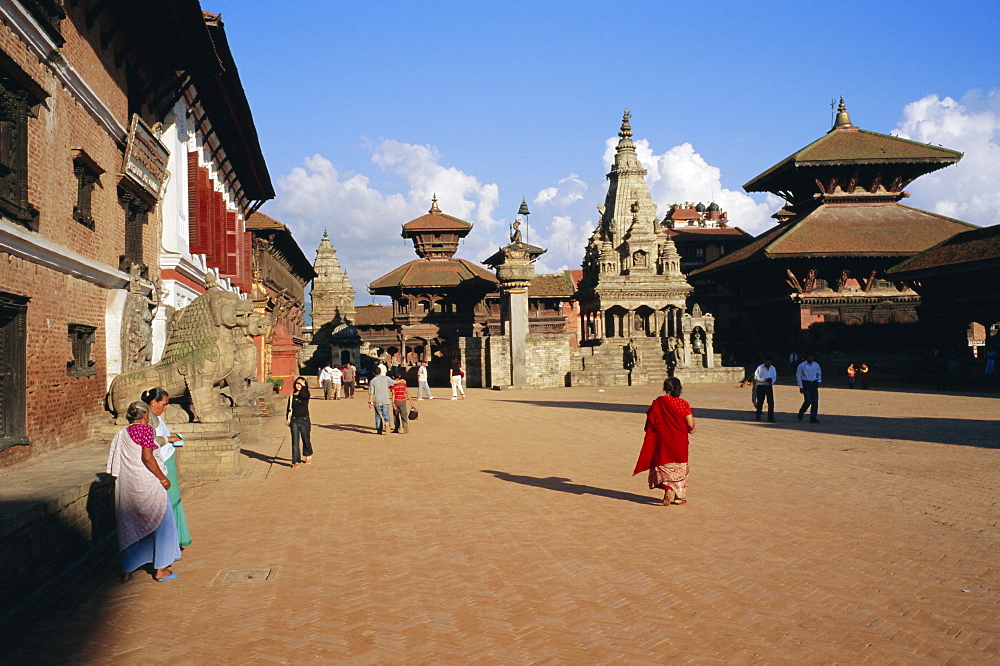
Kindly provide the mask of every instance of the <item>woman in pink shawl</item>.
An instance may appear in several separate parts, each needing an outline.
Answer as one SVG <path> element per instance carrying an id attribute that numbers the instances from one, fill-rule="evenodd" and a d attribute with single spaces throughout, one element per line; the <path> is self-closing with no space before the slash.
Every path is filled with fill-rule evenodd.
<path id="1" fill-rule="evenodd" d="M 685 504 L 687 490 L 689 434 L 695 431 L 694 419 L 688 402 L 680 397 L 682 386 L 678 378 L 667 378 L 663 385 L 664 395 L 656 398 L 647 412 L 644 441 L 633 475 L 648 471 L 649 489 L 660 488 L 666 492 L 661 504 L 665 506 L 672 504 Z"/>
<path id="2" fill-rule="evenodd" d="M 135 571 L 143 565 L 152 564 L 155 569 L 154 580 L 161 582 L 178 578 L 168 567 L 181 557 L 174 517 L 167 493 L 170 484 L 163 464 L 156 456 L 155 432 L 148 422 L 148 406 L 140 400 L 129 405 L 125 416 L 130 424 L 116 435 L 110 446 L 107 472 L 116 477 L 115 494 L 119 547 L 121 552 L 122 574 L 120 582 L 124 584 L 132 580 Z"/>

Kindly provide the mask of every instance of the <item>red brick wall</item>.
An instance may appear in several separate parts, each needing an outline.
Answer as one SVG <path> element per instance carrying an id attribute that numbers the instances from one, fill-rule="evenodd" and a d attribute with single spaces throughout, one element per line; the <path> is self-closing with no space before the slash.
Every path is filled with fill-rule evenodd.
<path id="1" fill-rule="evenodd" d="M 28 296 L 26 358 L 26 431 L 32 445 L 13 447 L 0 452 L 1 467 L 87 440 L 93 424 L 108 420 L 103 406 L 107 378 L 105 313 L 108 303 L 108 290 L 91 283 L 0 252 L 0 291 Z M 0 47 L 51 96 L 37 109 L 38 117 L 28 120 L 28 199 L 39 211 L 38 235 L 105 266 L 118 267 L 118 256 L 124 253 L 124 212 L 118 202 L 117 174 L 121 171 L 122 151 L 118 143 L 99 126 L 51 73 L 5 25 L 0 24 Z M 69 18 L 61 23 L 66 42 L 60 52 L 116 116 L 122 125 L 127 127 L 127 104 L 122 75 L 114 66 L 111 54 L 95 52 L 101 21 L 93 27 L 94 36 L 88 39 L 77 30 L 85 4 L 65 3 Z M 82 148 L 104 171 L 92 195 L 93 231 L 72 218 L 77 196 L 77 180 L 74 175 L 72 150 Z M 97 328 L 91 358 L 96 362 L 94 375 L 83 377 L 68 376 L 66 363 L 73 358 L 67 329 L 70 324 L 83 324 Z M 160 228 L 157 215 L 153 211 L 144 230 L 144 257 L 155 279 Z"/>

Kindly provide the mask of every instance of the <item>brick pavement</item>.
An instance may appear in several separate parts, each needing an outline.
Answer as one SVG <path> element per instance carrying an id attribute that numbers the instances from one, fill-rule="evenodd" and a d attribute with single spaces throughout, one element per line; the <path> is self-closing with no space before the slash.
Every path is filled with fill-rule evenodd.
<path id="1" fill-rule="evenodd" d="M 295 470 L 268 458 L 289 456 L 287 430 L 275 419 L 265 429 L 273 436 L 244 459 L 252 474 L 241 480 L 185 486 L 185 505 L 195 542 L 176 567 L 180 580 L 158 585 L 143 575 L 124 587 L 115 583 L 111 559 L 80 581 L 16 639 L 8 655 L 11 661 L 99 663 L 444 663 L 995 663 L 1000 657 L 1000 474 L 1000 400 L 990 398 L 829 389 L 822 392 L 820 426 L 794 420 L 797 392 L 778 385 L 778 424 L 748 422 L 749 392 L 731 387 L 692 386 L 686 391 L 699 423 L 693 439 L 690 502 L 666 508 L 631 470 L 638 451 L 644 410 L 656 393 L 652 388 L 582 388 L 511 392 L 469 391 L 469 399 L 424 401 L 409 435 L 374 436 L 364 400 L 313 402 L 315 462 Z"/>

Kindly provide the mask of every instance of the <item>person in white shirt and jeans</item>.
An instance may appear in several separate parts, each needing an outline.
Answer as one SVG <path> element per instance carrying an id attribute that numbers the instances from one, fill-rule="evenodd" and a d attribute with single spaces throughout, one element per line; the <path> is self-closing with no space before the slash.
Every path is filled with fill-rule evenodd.
<path id="1" fill-rule="evenodd" d="M 425 392 L 429 400 L 434 398 L 429 388 L 428 379 L 427 361 L 421 361 L 417 370 L 418 390 L 418 400 L 423 400 Z"/>
<path id="2" fill-rule="evenodd" d="M 757 367 L 754 373 L 754 403 L 756 407 L 755 421 L 760 421 L 764 400 L 767 399 L 768 411 L 768 422 L 774 422 L 774 408 L 773 385 L 776 381 L 776 369 L 773 365 L 772 360 L 766 358 L 762 364 Z"/>
<path id="3" fill-rule="evenodd" d="M 796 372 L 796 379 L 800 392 L 804 396 L 804 401 L 798 412 L 798 420 L 802 420 L 807 409 L 811 407 L 810 423 L 820 423 L 817 417 L 818 407 L 818 389 L 822 379 L 820 364 L 815 362 L 814 354 L 809 353 L 799 365 Z"/>

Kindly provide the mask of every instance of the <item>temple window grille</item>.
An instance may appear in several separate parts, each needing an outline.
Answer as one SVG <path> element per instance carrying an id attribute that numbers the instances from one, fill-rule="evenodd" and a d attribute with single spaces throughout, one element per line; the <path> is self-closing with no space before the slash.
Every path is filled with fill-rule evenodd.
<path id="1" fill-rule="evenodd" d="M 77 201 L 73 209 L 73 218 L 82 225 L 92 230 L 96 227 L 92 215 L 92 198 L 93 192 L 103 170 L 82 150 L 73 150 L 74 157 L 73 161 L 74 173 L 78 183 L 77 196 Z"/>
<path id="2" fill-rule="evenodd" d="M 68 324 L 68 337 L 72 350 L 72 360 L 67 362 L 67 375 L 74 377 L 82 377 L 94 375 L 96 371 L 96 362 L 91 358 L 92 350 L 95 339 L 96 327 L 79 324 Z"/>
<path id="3" fill-rule="evenodd" d="M 133 263 L 140 267 L 140 275 L 144 278 L 148 278 L 148 269 L 143 260 L 143 228 L 147 222 L 150 205 L 129 190 L 119 187 L 119 201 L 125 212 L 125 254 L 120 256 L 119 269 L 127 273 Z"/>
<path id="4" fill-rule="evenodd" d="M 33 115 L 32 106 L 38 102 L 10 74 L 0 73 L 0 214 L 34 231 L 38 231 L 38 211 L 28 201 L 28 118 Z"/>
<path id="5" fill-rule="evenodd" d="M 26 408 L 25 403 L 27 379 L 26 374 L 26 315 L 28 298 L 0 292 L 0 450 L 17 445 L 29 444 L 26 434 Z"/>

